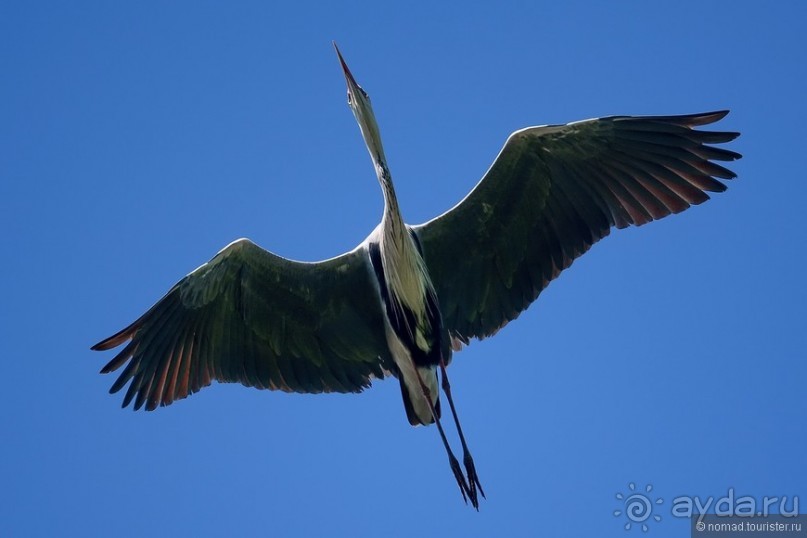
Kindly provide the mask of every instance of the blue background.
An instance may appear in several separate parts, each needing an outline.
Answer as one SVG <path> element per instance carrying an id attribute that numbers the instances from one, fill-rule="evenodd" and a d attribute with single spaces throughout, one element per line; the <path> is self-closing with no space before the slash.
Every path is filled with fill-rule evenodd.
<path id="1" fill-rule="evenodd" d="M 624 536 L 644 534 L 613 511 L 625 508 L 614 494 L 651 484 L 661 522 L 651 521 L 648 536 L 688 536 L 688 523 L 669 515 L 673 496 L 800 495 L 806 505 L 807 293 L 804 286 L 806 70 L 803 2 L 444 3 L 387 5 L 353 2 L 237 3 L 197 2 L 82 2 L 64 3 L 4 2 L 0 7 L 0 231 L 2 237 L 0 422 L 4 457 L 0 458 L 0 536 L 256 535 L 261 536 Z M 362 395 L 300 396 L 218 385 L 153 414 L 119 409 L 121 397 L 106 394 L 114 378 L 96 373 L 113 355 L 89 352 L 89 346 L 133 321 L 177 280 L 242 235 L 287 258 L 315 260 L 337 255 L 362 241 L 381 218 L 382 198 L 358 129 L 344 101 L 346 88 L 330 41 L 336 39 L 355 75 L 373 99 L 406 221 L 424 222 L 455 204 L 480 178 L 510 132 L 522 127 L 613 114 L 667 114 L 733 109 L 719 127 L 744 133 L 730 148 L 746 156 L 731 167 L 740 175 L 727 192 L 679 216 L 609 236 L 555 281 L 532 308 L 494 337 L 457 353 L 451 371 L 457 403 L 488 499 L 477 514 L 461 502 L 435 429 L 407 426 L 396 381 L 382 381 Z"/>

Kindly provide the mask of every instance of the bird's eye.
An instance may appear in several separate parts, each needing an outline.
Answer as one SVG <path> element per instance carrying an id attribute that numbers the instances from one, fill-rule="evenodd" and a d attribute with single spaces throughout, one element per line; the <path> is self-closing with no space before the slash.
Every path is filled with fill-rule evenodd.
<path id="1" fill-rule="evenodd" d="M 350 92 L 347 92 L 347 102 L 349 105 L 352 104 L 352 96 Z"/>

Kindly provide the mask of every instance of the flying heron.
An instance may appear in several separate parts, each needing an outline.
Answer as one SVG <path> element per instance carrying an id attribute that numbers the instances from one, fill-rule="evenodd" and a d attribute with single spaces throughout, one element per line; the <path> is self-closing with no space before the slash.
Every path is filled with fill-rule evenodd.
<path id="1" fill-rule="evenodd" d="M 152 410 L 188 396 L 216 380 L 260 388 L 302 393 L 359 392 L 370 386 L 372 379 L 392 375 L 399 380 L 406 415 L 411 425 L 436 424 L 463 498 L 478 509 L 478 494 L 484 494 L 456 412 L 446 371 L 453 352 L 474 338 L 490 337 L 525 310 L 548 284 L 614 227 L 639 226 L 708 200 L 707 192 L 721 192 L 727 188 L 716 178 L 731 179 L 737 175 L 712 161 L 734 161 L 741 155 L 712 145 L 731 141 L 739 134 L 694 129 L 721 120 L 729 111 L 671 116 L 612 116 L 558 125 L 532 126 L 513 133 L 475 188 L 456 206 L 425 224 L 409 227 L 402 218 L 369 96 L 356 81 L 337 47 L 336 52 L 347 83 L 347 98 L 371 157 L 384 197 L 383 220 L 358 247 L 347 253 L 315 264 L 293 261 L 268 252 L 247 239 L 238 239 L 174 285 L 167 294 L 132 324 L 91 348 L 104 351 L 129 342 L 100 372 L 108 373 L 127 365 L 109 391 L 114 394 L 130 382 L 122 404 Z M 441 424 L 438 369 L 463 451 L 464 474 L 450 447 Z"/>

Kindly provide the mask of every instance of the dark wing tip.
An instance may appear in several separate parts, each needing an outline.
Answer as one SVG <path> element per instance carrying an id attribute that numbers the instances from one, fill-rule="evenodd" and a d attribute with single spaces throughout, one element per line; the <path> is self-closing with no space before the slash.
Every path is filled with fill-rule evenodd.
<path id="1" fill-rule="evenodd" d="M 717 111 L 670 117 L 679 120 L 669 122 L 692 128 L 711 124 L 720 121 L 731 112 L 727 109 Z M 699 133 L 719 135 L 720 140 L 710 140 L 711 143 L 724 143 L 729 142 L 739 137 L 741 133 L 733 131 L 721 131 L 718 133 L 710 133 L 707 131 L 699 131 Z M 732 158 L 729 160 L 735 160 L 741 158 L 740 154 L 732 152 Z"/>
<path id="2" fill-rule="evenodd" d="M 115 334 L 93 345 L 90 349 L 94 351 L 105 351 L 119 346 L 128 340 L 132 338 L 136 324 L 132 324 Z"/>
<path id="3" fill-rule="evenodd" d="M 691 115 L 690 125 L 695 126 L 704 125 L 716 122 L 722 119 L 729 114 L 730 110 L 726 109 L 716 111 L 694 114 Z"/>
<path id="4" fill-rule="evenodd" d="M 692 127 L 707 125 L 719 121 L 729 114 L 730 111 L 727 109 L 722 110 L 698 113 L 672 116 L 662 116 L 657 118 L 660 120 L 666 120 L 667 122 L 683 126 Z"/>
<path id="5" fill-rule="evenodd" d="M 108 338 L 95 344 L 89 348 L 93 351 L 103 351 L 111 349 L 115 347 L 120 344 L 115 344 L 111 343 L 112 337 Z"/>

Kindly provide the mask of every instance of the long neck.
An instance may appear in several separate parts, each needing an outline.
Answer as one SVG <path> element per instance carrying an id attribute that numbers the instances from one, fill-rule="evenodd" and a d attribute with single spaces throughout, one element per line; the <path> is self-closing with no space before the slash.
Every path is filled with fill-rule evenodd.
<path id="1" fill-rule="evenodd" d="M 383 264 L 391 296 L 401 301 L 419 316 L 425 315 L 427 290 L 432 286 L 424 263 L 405 225 L 400 212 L 391 176 L 385 163 L 377 158 L 376 163 L 377 174 L 383 191 L 385 203 L 380 244 Z"/>
<path id="2" fill-rule="evenodd" d="M 395 240 L 399 242 L 408 235 L 400 210 L 389 170 L 384 161 L 382 160 L 383 156 L 379 156 L 375 161 L 376 171 L 382 190 L 384 198 L 384 206 L 383 223 L 384 235 L 383 239 L 390 241 Z"/>

